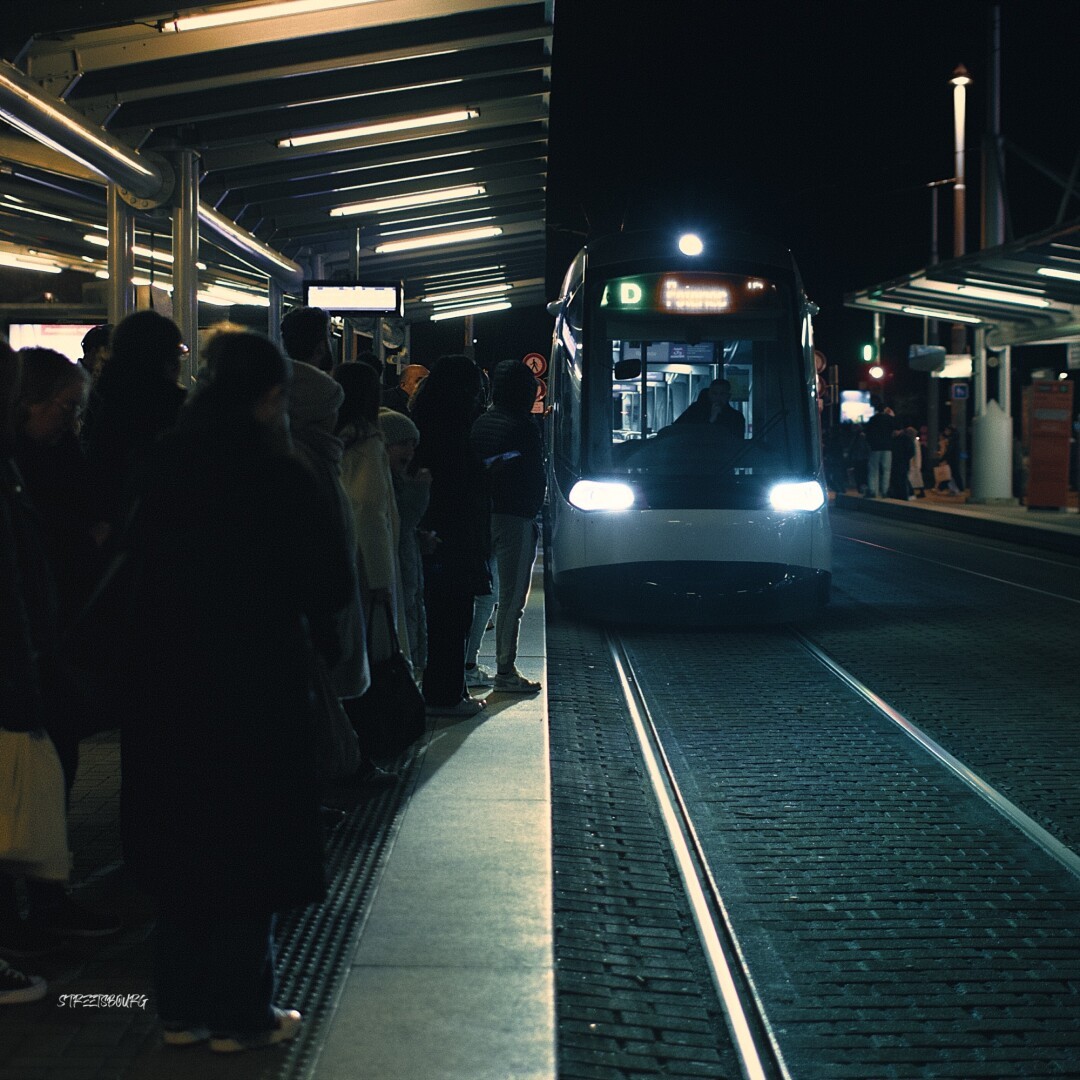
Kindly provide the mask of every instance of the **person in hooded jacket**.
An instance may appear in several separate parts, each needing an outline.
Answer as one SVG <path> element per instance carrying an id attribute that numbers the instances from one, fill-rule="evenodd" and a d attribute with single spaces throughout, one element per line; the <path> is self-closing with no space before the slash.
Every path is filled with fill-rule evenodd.
<path id="1" fill-rule="evenodd" d="M 122 729 L 122 821 L 125 857 L 139 884 L 156 901 L 155 985 L 166 1045 L 187 1045 L 209 1039 L 210 1050 L 225 1053 L 272 1045 L 297 1035 L 301 1014 L 276 1007 L 273 930 L 276 913 L 321 900 L 325 892 L 314 703 L 315 651 L 335 666 L 342 655 L 337 626 L 354 584 L 311 472 L 292 453 L 287 434 L 287 401 L 293 366 L 268 339 L 252 333 L 223 334 L 209 383 L 182 412 L 176 429 L 161 441 L 148 464 L 125 545 L 131 581 L 127 656 L 134 719 Z"/>

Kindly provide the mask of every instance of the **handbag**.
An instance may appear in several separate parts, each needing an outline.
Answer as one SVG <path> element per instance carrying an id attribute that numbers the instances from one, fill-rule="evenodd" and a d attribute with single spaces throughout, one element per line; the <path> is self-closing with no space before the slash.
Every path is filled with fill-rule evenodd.
<path id="1" fill-rule="evenodd" d="M 333 685 L 329 669 L 324 659 L 317 655 L 315 659 L 314 684 L 316 719 L 316 747 L 318 775 L 324 783 L 344 780 L 354 775 L 360 767 L 361 757 L 358 737 L 345 711 Z"/>
<path id="2" fill-rule="evenodd" d="M 411 665 L 402 652 L 390 603 L 384 602 L 390 640 L 390 653 L 378 661 L 370 657 L 371 686 L 357 701 L 354 720 L 362 754 L 366 757 L 380 760 L 395 759 L 423 735 L 426 728 L 425 700 L 413 677 Z M 368 627 L 373 624 L 369 613 Z"/>
<path id="3" fill-rule="evenodd" d="M 44 731 L 11 731 L 0 728 L 0 863 L 17 873 L 46 880 L 66 881 L 70 871 L 63 770 L 53 743 Z"/>
<path id="4" fill-rule="evenodd" d="M 952 480 L 952 474 L 950 464 L 942 462 L 934 466 L 933 471 L 935 482 L 939 484 L 948 482 Z"/>

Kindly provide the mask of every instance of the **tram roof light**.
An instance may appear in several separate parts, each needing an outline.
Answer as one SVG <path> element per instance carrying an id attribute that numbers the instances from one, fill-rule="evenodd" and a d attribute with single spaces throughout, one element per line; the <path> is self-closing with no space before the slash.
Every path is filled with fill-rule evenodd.
<path id="1" fill-rule="evenodd" d="M 698 256 L 704 251 L 704 245 L 700 237 L 692 233 L 687 233 L 680 236 L 678 243 L 679 250 L 685 255 L 690 256 Z"/>

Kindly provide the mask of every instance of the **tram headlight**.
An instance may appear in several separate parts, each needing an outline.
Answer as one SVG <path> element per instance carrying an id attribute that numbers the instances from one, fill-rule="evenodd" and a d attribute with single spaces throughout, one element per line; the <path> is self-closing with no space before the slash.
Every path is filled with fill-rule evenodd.
<path id="1" fill-rule="evenodd" d="M 769 491 L 770 502 L 773 509 L 783 512 L 798 511 L 816 511 L 825 504 L 825 493 L 818 481 L 806 481 L 808 482 L 785 483 L 778 484 Z"/>
<path id="2" fill-rule="evenodd" d="M 587 511 L 626 511 L 634 504 L 634 492 L 627 484 L 616 482 L 579 480 L 572 487 L 568 496 L 569 502 L 579 509 Z"/>

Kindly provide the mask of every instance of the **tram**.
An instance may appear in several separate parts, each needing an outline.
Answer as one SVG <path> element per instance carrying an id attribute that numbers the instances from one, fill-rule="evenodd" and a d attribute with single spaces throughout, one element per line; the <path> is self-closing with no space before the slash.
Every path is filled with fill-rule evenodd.
<path id="1" fill-rule="evenodd" d="M 548 376 L 548 503 L 545 513 L 545 577 L 549 595 L 571 612 L 613 621 L 710 625 L 788 621 L 812 614 L 828 601 L 831 582 L 831 540 L 821 450 L 811 319 L 816 309 L 806 298 L 790 252 L 756 238 L 719 231 L 679 234 L 656 231 L 623 233 L 590 241 L 569 266 L 558 298 L 548 309 L 556 317 Z"/>

